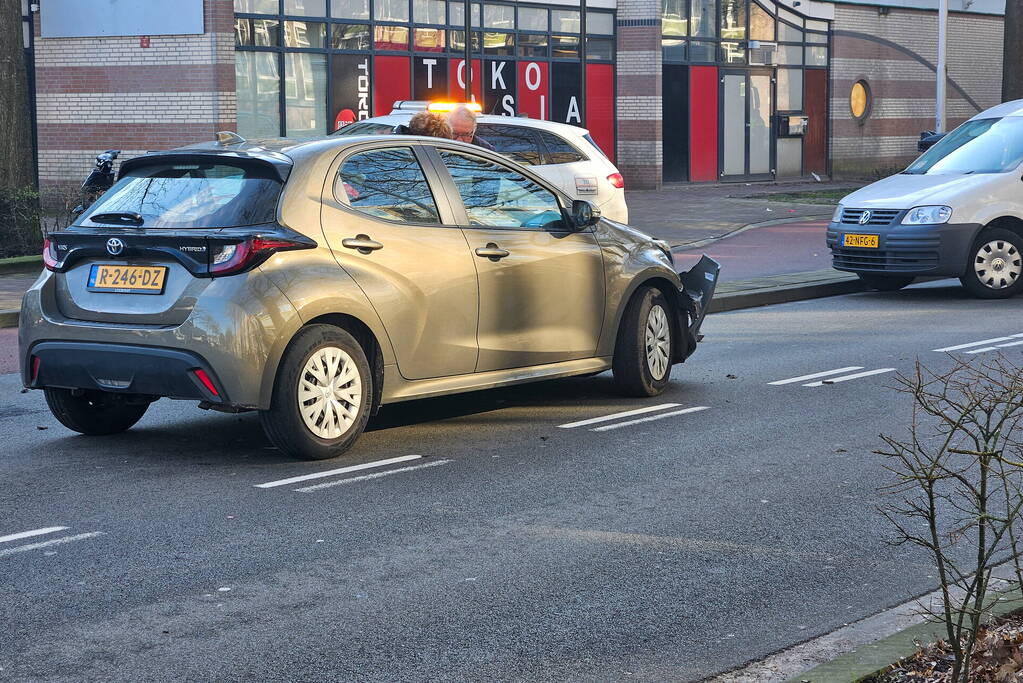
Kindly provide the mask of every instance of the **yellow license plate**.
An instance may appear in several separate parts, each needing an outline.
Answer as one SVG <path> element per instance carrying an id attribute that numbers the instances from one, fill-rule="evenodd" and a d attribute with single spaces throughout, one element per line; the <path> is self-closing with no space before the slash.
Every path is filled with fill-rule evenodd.
<path id="1" fill-rule="evenodd" d="M 844 234 L 843 246 L 851 247 L 872 248 L 878 248 L 879 244 L 879 239 L 878 235 L 860 234 Z"/>
<path id="2" fill-rule="evenodd" d="M 125 293 L 161 294 L 165 285 L 167 268 L 163 266 L 141 266 L 96 264 L 91 266 L 88 282 L 88 290 L 94 291 Z"/>

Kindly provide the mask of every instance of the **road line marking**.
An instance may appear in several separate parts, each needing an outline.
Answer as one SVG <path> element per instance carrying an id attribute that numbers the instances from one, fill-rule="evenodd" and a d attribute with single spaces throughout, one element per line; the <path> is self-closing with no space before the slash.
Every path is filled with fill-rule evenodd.
<path id="1" fill-rule="evenodd" d="M 826 383 L 830 384 L 847 381 L 864 377 L 876 375 L 894 371 L 897 369 L 893 368 L 883 368 L 881 369 L 867 371 L 830 379 L 804 384 L 807 387 L 816 387 L 824 385 Z"/>
<path id="2" fill-rule="evenodd" d="M 1012 347 L 1014 346 L 1023 345 L 1023 340 L 1019 340 L 1021 341 L 1016 341 L 1008 343 L 1002 344 L 998 344 L 997 347 L 1000 348 Z"/>
<path id="3" fill-rule="evenodd" d="M 589 430 L 592 431 L 601 432 L 652 421 L 674 416 L 702 411 L 708 409 L 710 406 L 700 406 L 656 415 L 599 427 Z"/>
<path id="4" fill-rule="evenodd" d="M 4 536 L 0 536 L 0 543 L 12 541 L 61 531 L 68 529 L 68 527 L 62 526 L 55 526 L 17 533 Z"/>
<path id="5" fill-rule="evenodd" d="M 994 351 L 999 348 L 995 346 L 991 346 L 978 349 L 973 349 L 963 352 L 966 354 L 976 354 L 985 352 Z"/>
<path id="6" fill-rule="evenodd" d="M 612 414 L 600 417 L 559 425 L 559 428 L 573 428 L 597 423 L 656 411 L 664 409 L 678 407 L 680 404 L 675 403 L 666 403 Z"/>
<path id="7" fill-rule="evenodd" d="M 399 468 L 391 470 L 332 481 L 301 488 L 293 489 L 298 492 L 311 492 L 336 486 L 350 484 L 357 482 L 366 481 L 380 478 L 399 473 L 428 468 L 446 464 L 453 461 L 445 458 L 441 460 L 433 461 L 424 464 Z"/>
<path id="8" fill-rule="evenodd" d="M 989 339 L 942 348 L 934 349 L 935 352 L 949 352 L 972 347 L 981 346 L 998 342 L 1008 341 L 1015 338 L 1018 338 L 1023 335 L 1017 334 L 1018 335 L 1013 335 Z"/>
<path id="9" fill-rule="evenodd" d="M 357 465 L 288 478 L 255 485 L 254 486 L 258 488 L 271 488 L 314 479 L 328 477 L 355 471 L 374 468 L 422 458 L 422 455 L 406 455 Z"/>
<path id="10" fill-rule="evenodd" d="M 73 536 L 63 537 L 47 541 L 30 544 L 11 548 L 0 551 L 0 557 L 6 557 L 18 553 L 25 552 L 68 543 L 76 541 L 99 536 L 104 534 L 104 532 L 90 532 Z"/>
<path id="11" fill-rule="evenodd" d="M 842 368 L 787 379 L 767 383 L 774 386 L 800 382 L 804 381 L 855 370 L 861 370 L 864 366 L 851 366 Z"/>

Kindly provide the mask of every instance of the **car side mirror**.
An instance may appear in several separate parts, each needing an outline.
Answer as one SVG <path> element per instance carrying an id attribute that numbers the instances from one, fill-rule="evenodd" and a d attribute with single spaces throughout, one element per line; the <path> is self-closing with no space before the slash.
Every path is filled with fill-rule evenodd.
<path id="1" fill-rule="evenodd" d="M 599 220 L 601 216 L 600 209 L 590 201 L 582 200 L 574 200 L 572 206 L 572 220 L 576 229 L 582 229 L 596 224 Z"/>

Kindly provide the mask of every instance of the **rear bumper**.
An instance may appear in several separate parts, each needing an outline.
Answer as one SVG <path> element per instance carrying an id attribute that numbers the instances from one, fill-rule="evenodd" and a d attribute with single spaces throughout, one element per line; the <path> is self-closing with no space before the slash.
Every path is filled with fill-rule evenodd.
<path id="1" fill-rule="evenodd" d="M 32 388 L 54 387 L 72 389 L 84 389 L 129 394 L 207 401 L 211 403 L 230 403 L 225 389 L 208 362 L 196 354 L 181 350 L 104 343 L 45 341 L 34 345 L 28 350 L 23 379 L 25 386 Z M 214 385 L 215 392 L 207 388 L 196 374 L 195 370 L 202 370 Z M 39 368 L 34 378 L 30 375 L 35 367 Z"/>
<path id="2" fill-rule="evenodd" d="M 831 222 L 827 229 L 827 244 L 832 253 L 834 268 L 841 271 L 899 275 L 941 275 L 958 277 L 964 272 L 972 244 L 982 226 L 978 224 L 952 224 L 933 226 L 855 226 Z M 878 249 L 841 246 L 845 233 L 878 235 Z"/>

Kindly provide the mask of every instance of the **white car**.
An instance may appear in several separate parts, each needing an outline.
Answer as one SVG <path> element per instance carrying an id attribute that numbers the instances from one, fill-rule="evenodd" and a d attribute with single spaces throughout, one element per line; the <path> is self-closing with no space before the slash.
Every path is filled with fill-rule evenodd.
<path id="1" fill-rule="evenodd" d="M 591 201 L 599 207 L 603 217 L 622 223 L 628 223 L 628 210 L 625 200 L 624 181 L 616 166 L 610 161 L 584 128 L 531 118 L 490 115 L 480 115 L 477 120 L 477 136 L 487 141 L 500 153 L 527 167 L 574 198 Z M 375 117 L 349 124 L 336 131 L 331 135 L 362 135 L 388 133 L 400 125 L 406 125 L 414 114 L 427 108 L 429 103 L 422 101 L 399 101 L 389 115 Z"/>
<path id="2" fill-rule="evenodd" d="M 1023 118 L 1023 99 L 996 106 L 973 117 L 942 138 L 902 172 L 867 186 L 843 198 L 828 227 L 827 239 L 836 269 L 855 273 L 871 288 L 892 291 L 908 285 L 916 276 L 957 276 L 968 291 L 979 298 L 1005 298 L 1023 291 Z"/>

